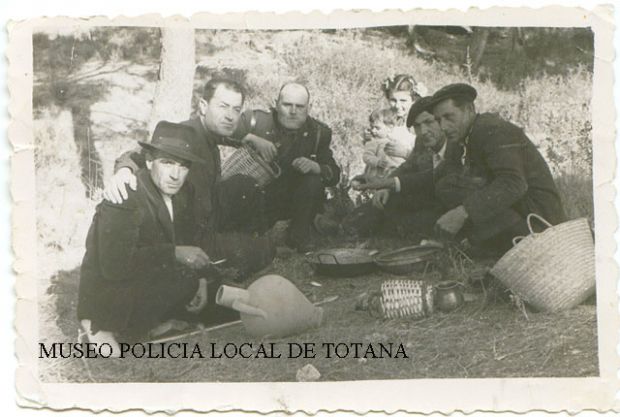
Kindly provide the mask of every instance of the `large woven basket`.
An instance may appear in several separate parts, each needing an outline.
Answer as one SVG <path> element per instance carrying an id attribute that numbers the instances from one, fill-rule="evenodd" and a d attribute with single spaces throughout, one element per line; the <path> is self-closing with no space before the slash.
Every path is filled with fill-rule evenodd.
<path id="1" fill-rule="evenodd" d="M 500 280 L 517 296 L 538 310 L 552 312 L 571 308 L 581 303 L 595 291 L 594 247 L 593 240 L 587 220 L 582 218 L 552 226 L 541 217 L 535 214 L 531 214 L 526 218 L 530 234 L 524 237 L 518 237 L 513 240 L 515 246 L 502 257 L 491 270 L 491 274 Z M 532 228 L 532 219 L 537 219 L 549 228 L 540 233 L 535 233 Z"/>
<path id="2" fill-rule="evenodd" d="M 222 166 L 222 174 L 221 176 L 223 180 L 239 174 L 254 178 L 259 186 L 263 187 L 279 177 L 281 172 L 279 166 L 274 162 L 268 163 L 263 159 L 249 146 L 242 146 L 232 153 Z"/>

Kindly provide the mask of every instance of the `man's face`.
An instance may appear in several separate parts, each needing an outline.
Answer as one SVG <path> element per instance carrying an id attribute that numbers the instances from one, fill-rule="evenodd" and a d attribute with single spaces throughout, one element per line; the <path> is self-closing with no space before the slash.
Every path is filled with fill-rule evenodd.
<path id="1" fill-rule="evenodd" d="M 399 118 L 406 117 L 413 102 L 412 96 L 409 92 L 403 91 L 396 91 L 390 93 L 389 98 L 390 107 L 394 110 Z"/>
<path id="2" fill-rule="evenodd" d="M 422 145 L 433 150 L 433 151 L 438 152 L 444 145 L 446 138 L 434 116 L 430 113 L 425 111 L 420 114 L 415 118 L 413 126 L 417 140 L 421 140 Z"/>
<path id="3" fill-rule="evenodd" d="M 308 116 L 308 104 L 309 97 L 304 87 L 296 84 L 291 84 L 284 87 L 280 94 L 276 103 L 276 110 L 279 123 L 285 128 L 293 130 L 299 129 L 305 122 Z"/>
<path id="4" fill-rule="evenodd" d="M 473 110 L 473 106 L 469 105 L 465 105 L 460 108 L 455 105 L 452 99 L 445 99 L 435 106 L 433 110 L 434 116 L 448 140 L 455 141 L 464 140 L 468 133 L 472 122 L 475 115 Z"/>
<path id="5" fill-rule="evenodd" d="M 211 132 L 221 136 L 230 136 L 237 127 L 242 108 L 243 100 L 241 93 L 232 90 L 223 85 L 219 85 L 215 90 L 212 98 L 208 102 L 204 98 L 199 101 L 199 107 L 202 121 L 206 128 Z"/>
<path id="6" fill-rule="evenodd" d="M 383 139 L 388 137 L 391 131 L 391 128 L 384 123 L 384 122 L 380 120 L 376 120 L 371 123 L 371 130 L 370 130 L 373 137 L 379 139 Z"/>
<path id="7" fill-rule="evenodd" d="M 175 157 L 161 154 L 154 159 L 145 161 L 150 172 L 151 178 L 156 186 L 163 195 L 174 196 L 181 188 L 185 181 L 189 171 L 189 163 Z"/>

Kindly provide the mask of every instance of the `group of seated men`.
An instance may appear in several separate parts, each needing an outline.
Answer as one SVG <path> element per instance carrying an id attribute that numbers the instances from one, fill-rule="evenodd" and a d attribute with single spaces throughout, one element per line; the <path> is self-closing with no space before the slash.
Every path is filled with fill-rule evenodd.
<path id="1" fill-rule="evenodd" d="M 309 116 L 310 93 L 302 83 L 287 83 L 280 88 L 274 109 L 242 111 L 246 93 L 238 83 L 224 78 L 214 78 L 206 84 L 196 117 L 181 123 L 159 122 L 149 142 L 140 142 L 140 148 L 122 155 L 116 162 L 115 174 L 106 185 L 104 202 L 99 203 L 88 235 L 79 291 L 78 316 L 84 333 L 91 341 L 115 344 L 118 337 L 140 338 L 169 318 L 189 319 L 199 316 L 209 319 L 227 315 L 212 304 L 217 283 L 211 263 L 242 251 L 241 259 L 259 251 L 255 241 L 281 219 L 290 220 L 285 243 L 302 252 L 308 250 L 313 221 L 324 205 L 325 188 L 338 184 L 341 174 L 330 149 L 332 133 L 327 125 Z M 476 89 L 466 84 L 451 84 L 413 103 L 406 122 L 416 132 L 416 146 L 406 160 L 388 179 L 367 178 L 360 188 L 374 190 L 372 204 L 355 210 L 344 222 L 345 230 L 359 231 L 359 224 L 372 225 L 388 220 L 405 223 L 412 232 L 466 241 L 469 245 L 508 249 L 513 236 L 526 234 L 525 217 L 533 211 L 554 224 L 565 220 L 560 199 L 547 163 L 521 129 L 493 114 L 477 114 L 475 108 Z M 254 179 L 240 174 L 221 180 L 221 159 L 218 145 L 238 147 L 247 144 L 265 159 L 278 162 L 283 173 L 266 187 L 258 187 Z M 234 233 L 239 244 L 222 251 L 222 240 Z M 270 263 L 274 253 L 266 253 L 255 267 Z"/>

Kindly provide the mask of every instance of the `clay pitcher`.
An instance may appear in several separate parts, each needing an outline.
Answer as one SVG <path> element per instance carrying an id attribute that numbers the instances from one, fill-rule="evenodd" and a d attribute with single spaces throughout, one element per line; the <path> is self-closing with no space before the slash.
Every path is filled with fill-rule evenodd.
<path id="1" fill-rule="evenodd" d="M 320 326 L 323 312 L 322 308 L 314 306 L 289 280 L 277 275 L 267 275 L 260 278 L 250 285 L 247 290 L 223 285 L 219 288 L 216 297 L 216 303 L 223 306 L 234 309 L 240 312 L 241 319 L 247 332 L 256 337 L 270 336 L 275 337 L 282 337 L 303 332 L 308 329 Z"/>

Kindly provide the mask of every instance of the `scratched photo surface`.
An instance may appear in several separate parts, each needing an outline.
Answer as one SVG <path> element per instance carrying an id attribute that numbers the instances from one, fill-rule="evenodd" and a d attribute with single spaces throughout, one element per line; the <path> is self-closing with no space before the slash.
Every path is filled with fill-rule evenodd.
<path id="1" fill-rule="evenodd" d="M 612 64 L 614 59 L 612 8 L 548 7 L 457 11 L 420 10 L 379 12 L 198 14 L 190 18 L 149 15 L 138 17 L 42 18 L 8 24 L 12 214 L 16 304 L 16 395 L 19 406 L 54 409 L 173 411 L 334 412 L 432 412 L 617 410 L 619 359 L 614 349 L 620 324 L 616 296 L 614 173 L 616 169 Z"/>
<path id="2" fill-rule="evenodd" d="M 548 168 L 567 220 L 584 219 L 594 231 L 592 124 L 591 106 L 595 37 L 591 28 L 446 26 L 397 26 L 312 30 L 228 30 L 103 26 L 48 26 L 32 30 L 33 69 L 32 108 L 36 185 L 37 276 L 39 298 L 39 341 L 46 347 L 38 353 L 39 378 L 46 382 L 292 382 L 309 373 L 311 380 L 330 381 L 443 378 L 595 377 L 599 375 L 596 296 L 590 293 L 580 304 L 559 312 L 542 312 L 524 303 L 488 273 L 500 256 L 496 253 L 473 253 L 449 242 L 424 266 L 400 276 L 373 265 L 355 277 L 317 274 L 316 267 L 339 264 L 330 258 L 313 258 L 296 249 L 319 252 L 334 249 L 386 252 L 415 245 L 432 236 L 408 231 L 399 221 L 389 227 L 390 216 L 378 227 L 375 218 L 361 222 L 367 233 L 347 233 L 348 218 L 373 202 L 373 190 L 355 191 L 351 181 L 368 171 L 373 112 L 386 108 L 397 113 L 395 129 L 408 130 L 389 91 L 399 73 L 412 77 L 422 97 L 452 83 L 468 83 L 478 91 L 474 108 L 520 127 Z M 281 85 L 292 81 L 306 87 L 310 95 L 307 110 L 311 121 L 293 141 L 311 135 L 319 126 L 339 172 L 339 179 L 323 178 L 323 198 L 302 244 L 291 244 L 287 219 L 269 224 L 248 242 L 236 231 L 223 233 L 208 258 L 228 260 L 212 268 L 220 283 L 245 289 L 263 275 L 279 275 L 291 282 L 308 302 L 322 307 L 322 323 L 293 336 L 263 337 L 248 332 L 244 324 L 175 324 L 149 347 L 158 337 L 133 340 L 123 359 L 85 358 L 73 342 L 78 341 L 78 296 L 89 227 L 120 156 L 136 148 L 138 141 L 149 141 L 158 120 L 177 122 L 204 117 L 201 108 L 205 83 L 214 77 L 228 77 L 243 86 L 245 93 L 240 123 L 248 122 L 247 114 L 281 125 L 277 109 Z M 419 317 L 385 316 L 375 304 L 383 283 L 394 280 L 420 281 L 433 288 L 441 281 L 454 281 L 461 301 L 455 308 L 425 310 Z M 263 203 L 245 207 L 244 218 L 263 218 L 262 204 L 288 205 L 304 198 L 306 208 L 317 203 L 295 193 L 295 186 Z M 237 148 L 221 143 L 210 151 L 219 153 L 224 167 Z M 314 357 L 303 354 L 304 343 L 313 345 Z M 318 161 L 322 177 L 329 162 Z M 280 180 L 291 171 L 283 168 Z"/>

